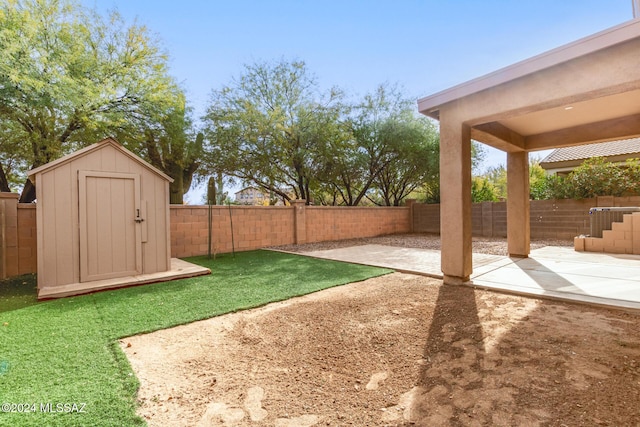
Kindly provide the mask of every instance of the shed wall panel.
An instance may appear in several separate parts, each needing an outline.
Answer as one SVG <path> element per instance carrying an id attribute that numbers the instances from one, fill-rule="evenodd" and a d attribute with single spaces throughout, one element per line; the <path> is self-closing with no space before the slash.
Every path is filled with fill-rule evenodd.
<path id="1" fill-rule="evenodd" d="M 66 189 L 72 188 L 74 177 L 71 169 L 68 165 L 52 170 L 54 178 L 55 200 L 53 200 L 55 207 L 55 226 L 56 231 L 55 252 L 57 268 L 56 275 L 56 283 L 73 283 L 74 277 L 73 271 L 74 263 L 74 256 L 79 252 L 74 249 L 73 234 L 74 226 L 77 226 L 77 215 L 74 215 L 75 207 L 71 196 L 72 192 Z"/>
<path id="2" fill-rule="evenodd" d="M 169 201 L 167 177 L 111 143 L 103 144 L 95 149 L 81 150 L 77 156 L 72 155 L 62 161 L 53 162 L 52 166 L 35 171 L 38 195 L 37 211 L 38 227 L 38 288 L 67 285 L 80 282 L 80 248 L 78 171 L 112 172 L 137 174 L 140 178 L 140 198 L 147 201 L 144 223 L 148 235 L 138 261 L 142 263 L 142 273 L 152 273 L 170 270 Z M 111 258 L 99 252 L 106 250 L 115 254 L 109 262 L 131 264 L 127 251 L 128 243 L 116 240 L 104 242 L 94 236 L 89 238 L 90 248 L 101 262 Z M 113 220 L 122 221 L 122 215 L 111 216 L 112 209 L 133 209 L 123 205 L 108 208 L 104 206 L 94 209 L 97 223 L 104 224 L 116 229 L 122 227 Z M 110 265 L 98 265 L 99 271 L 104 273 Z M 95 198 L 88 202 L 97 207 L 101 204 Z M 138 225 L 135 230 L 141 234 L 142 227 Z M 120 252 L 113 248 L 124 248 Z"/>
<path id="3" fill-rule="evenodd" d="M 42 265 L 43 270 L 38 272 L 38 278 L 43 280 L 43 284 L 47 286 L 57 285 L 57 272 L 58 268 L 57 261 L 57 247 L 58 243 L 56 223 L 57 213 L 55 208 L 56 192 L 55 182 L 51 171 L 43 176 L 39 188 L 41 190 L 38 197 L 38 208 L 42 207 L 43 212 L 42 217 L 44 222 L 42 228 L 42 244 L 43 248 Z M 61 238 L 65 237 L 60 233 Z"/>

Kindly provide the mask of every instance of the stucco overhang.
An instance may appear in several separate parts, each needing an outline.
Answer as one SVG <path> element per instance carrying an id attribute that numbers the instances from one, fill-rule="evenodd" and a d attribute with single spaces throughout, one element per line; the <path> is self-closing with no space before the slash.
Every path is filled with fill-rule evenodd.
<path id="1" fill-rule="evenodd" d="M 470 81 L 418 100 L 419 112 L 439 120 L 444 113 L 458 121 L 470 126 L 472 138 L 507 152 L 532 151 L 640 136 L 640 20 L 635 19 Z"/>

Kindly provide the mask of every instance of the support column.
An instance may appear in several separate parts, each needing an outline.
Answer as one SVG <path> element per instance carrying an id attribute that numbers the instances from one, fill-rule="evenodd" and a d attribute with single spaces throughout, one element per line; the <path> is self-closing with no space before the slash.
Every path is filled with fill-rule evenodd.
<path id="1" fill-rule="evenodd" d="M 306 206 L 306 200 L 302 199 L 296 199 L 291 201 L 291 205 L 293 206 L 294 210 L 294 222 L 295 226 L 294 233 L 295 244 L 303 244 L 307 242 L 306 235 L 306 218 L 305 214 Z"/>
<path id="2" fill-rule="evenodd" d="M 440 126 L 440 179 L 441 247 L 441 266 L 444 284 L 461 284 L 469 280 L 472 269 L 472 233 L 471 210 L 471 139 L 469 126 L 441 111 Z"/>
<path id="3" fill-rule="evenodd" d="M 507 153 L 507 234 L 508 250 L 509 256 L 527 258 L 530 252 L 530 233 L 529 168 L 528 153 L 523 151 L 519 152 Z"/>

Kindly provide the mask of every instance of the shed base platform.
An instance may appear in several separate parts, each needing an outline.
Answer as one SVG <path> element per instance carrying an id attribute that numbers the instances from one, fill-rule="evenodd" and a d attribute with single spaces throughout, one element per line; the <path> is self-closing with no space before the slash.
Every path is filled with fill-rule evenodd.
<path id="1" fill-rule="evenodd" d="M 74 283 L 60 286 L 38 288 L 38 299 L 46 299 L 57 298 L 89 293 L 108 289 L 154 283 L 187 278 L 210 274 L 210 269 L 176 258 L 171 258 L 171 270 L 163 272 L 121 277 L 89 282 Z"/>

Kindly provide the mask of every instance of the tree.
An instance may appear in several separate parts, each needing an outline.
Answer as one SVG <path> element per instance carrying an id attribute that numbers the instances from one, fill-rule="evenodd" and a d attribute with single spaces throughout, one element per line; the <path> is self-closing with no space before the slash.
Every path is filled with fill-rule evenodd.
<path id="1" fill-rule="evenodd" d="M 420 185 L 427 170 L 433 170 L 438 157 L 432 155 L 435 149 L 432 143 L 436 134 L 434 128 L 427 119 L 422 120 L 416 117 L 414 112 L 413 101 L 404 96 L 396 86 L 383 83 L 375 91 L 364 96 L 363 100 L 352 108 L 352 114 L 349 120 L 351 136 L 338 147 L 331 146 L 332 154 L 326 154 L 327 162 L 323 170 L 324 192 L 331 195 L 335 204 L 339 199 L 341 204 L 354 206 L 360 204 L 364 198 L 368 198 L 376 203 L 396 205 L 408 194 Z M 372 193 L 378 194 L 380 200 L 376 200 Z"/>
<path id="2" fill-rule="evenodd" d="M 182 204 L 184 194 L 189 190 L 194 176 L 201 163 L 204 135 L 195 132 L 190 109 L 186 103 L 186 99 L 182 91 L 177 87 L 173 87 L 171 91 L 172 104 L 161 110 L 155 110 L 145 111 L 146 120 L 142 121 L 142 127 L 129 136 L 125 133 L 123 140 L 129 139 L 129 144 L 153 165 L 175 180 L 170 185 L 170 204 Z"/>
<path id="3" fill-rule="evenodd" d="M 546 198 L 547 194 L 547 174 L 545 170 L 540 166 L 540 160 L 537 158 L 532 158 L 529 162 L 529 176 L 530 198 L 532 200 L 541 200 Z"/>
<path id="4" fill-rule="evenodd" d="M 354 114 L 350 121 L 350 136 L 343 152 L 336 153 L 333 169 L 327 178 L 328 182 L 340 196 L 344 205 L 357 206 L 366 195 L 374 181 L 380 173 L 392 160 L 392 156 L 388 139 L 382 130 L 382 123 L 388 119 L 400 109 L 397 105 L 405 102 L 396 88 L 385 85 L 380 85 L 375 92 L 365 95 L 364 100 L 353 108 Z"/>
<path id="5" fill-rule="evenodd" d="M 19 182 L 24 179 L 22 171 L 26 170 L 27 166 L 25 159 L 28 157 L 27 145 L 21 143 L 23 135 L 21 128 L 11 121 L 7 121 L 0 118 L 0 192 L 11 192 L 18 188 Z"/>
<path id="6" fill-rule="evenodd" d="M 472 171 L 477 171 L 484 160 L 486 156 L 486 151 L 483 145 L 477 141 L 473 140 L 471 142 L 471 155 Z"/>
<path id="7" fill-rule="evenodd" d="M 388 129 L 383 132 L 389 135 L 392 146 L 394 157 L 379 174 L 375 180 L 375 186 L 380 192 L 385 205 L 390 206 L 399 206 L 402 200 L 421 186 L 433 186 L 435 180 L 439 179 L 439 137 L 434 124 L 427 117 L 417 117 L 413 111 L 406 110 L 396 119 L 387 121 L 383 126 Z"/>
<path id="8" fill-rule="evenodd" d="M 489 201 L 493 202 L 498 200 L 497 190 L 487 177 L 480 176 L 472 177 L 471 189 L 472 197 L 472 202 L 475 203 Z"/>
<path id="9" fill-rule="evenodd" d="M 314 156 L 321 146 L 341 138 L 342 130 L 339 121 L 343 107 L 339 102 L 342 94 L 335 89 L 326 94 L 319 94 L 315 79 L 310 74 L 304 62 L 298 61 L 289 62 L 282 60 L 275 63 L 264 62 L 245 66 L 244 73 L 230 85 L 213 92 L 211 103 L 204 118 L 206 139 L 210 142 L 207 158 L 207 169 L 213 173 L 224 173 L 273 193 L 287 201 L 293 198 L 305 199 L 310 203 L 312 189 L 317 183 L 318 156 Z"/>
<path id="10" fill-rule="evenodd" d="M 171 80 L 167 73 L 167 59 L 144 27 L 133 25 L 127 26 L 115 11 L 105 20 L 94 11 L 86 9 L 69 0 L 9 0 L 0 5 L 0 117 L 3 123 L 8 122 L 19 128 L 28 148 L 26 163 L 32 167 L 37 167 L 83 145 L 113 134 L 141 118 L 144 104 L 162 104 Z M 20 201 L 29 202 L 35 198 L 35 186 L 27 180 Z"/>

